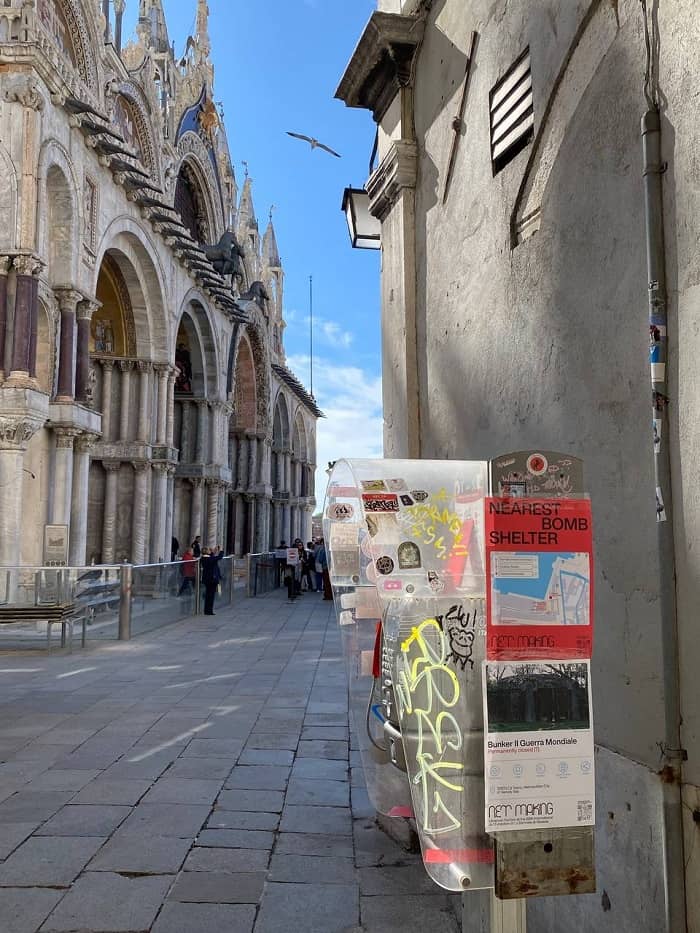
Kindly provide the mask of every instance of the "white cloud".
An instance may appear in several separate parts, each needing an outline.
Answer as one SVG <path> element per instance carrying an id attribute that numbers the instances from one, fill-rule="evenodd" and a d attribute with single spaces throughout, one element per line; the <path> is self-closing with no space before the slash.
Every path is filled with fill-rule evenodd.
<path id="1" fill-rule="evenodd" d="M 334 346 L 348 349 L 352 343 L 354 338 L 353 334 L 347 331 L 343 331 L 341 327 L 335 322 L 331 321 L 320 321 L 320 328 L 328 343 Z"/>
<path id="2" fill-rule="evenodd" d="M 328 358 L 314 358 L 314 395 L 326 418 L 318 420 L 317 439 L 317 452 L 316 495 L 319 511 L 322 506 L 327 482 L 326 468 L 329 461 L 345 458 L 377 458 L 382 456 L 383 424 L 381 378 L 355 365 L 339 365 Z M 287 365 L 302 378 L 309 372 L 309 356 L 298 355 L 287 358 Z"/>

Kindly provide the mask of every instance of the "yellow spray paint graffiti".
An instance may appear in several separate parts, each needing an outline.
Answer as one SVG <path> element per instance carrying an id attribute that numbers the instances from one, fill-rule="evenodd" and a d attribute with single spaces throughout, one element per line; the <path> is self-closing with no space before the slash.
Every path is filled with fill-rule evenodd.
<path id="1" fill-rule="evenodd" d="M 400 646 L 395 687 L 402 720 L 414 716 L 416 743 L 415 760 L 416 768 L 410 767 L 412 781 L 421 788 L 422 804 L 420 817 L 423 832 L 430 835 L 445 834 L 461 828 L 461 797 L 465 787 L 455 779 L 463 770 L 460 752 L 462 745 L 462 734 L 458 721 L 450 711 L 460 700 L 460 686 L 456 674 L 446 665 L 449 650 L 445 636 L 437 620 L 433 618 L 423 621 Z M 406 736 L 413 736 L 407 723 Z"/>

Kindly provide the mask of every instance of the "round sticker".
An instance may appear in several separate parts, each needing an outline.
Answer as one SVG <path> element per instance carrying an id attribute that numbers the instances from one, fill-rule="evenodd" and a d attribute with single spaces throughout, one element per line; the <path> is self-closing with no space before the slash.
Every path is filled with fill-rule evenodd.
<path id="1" fill-rule="evenodd" d="M 546 473 L 549 465 L 547 460 L 541 453 L 537 453 L 530 456 L 527 461 L 527 469 L 532 475 L 539 476 Z"/>
<path id="2" fill-rule="evenodd" d="M 414 593 L 415 592 L 415 588 L 413 584 L 408 584 L 405 589 L 406 593 L 410 595 Z"/>
<path id="3" fill-rule="evenodd" d="M 388 575 L 392 573 L 394 569 L 394 562 L 389 556 L 382 556 L 376 560 L 376 568 L 379 573 L 383 575 Z"/>
<path id="4" fill-rule="evenodd" d="M 354 514 L 354 509 L 352 505 L 348 503 L 336 503 L 329 506 L 327 512 L 328 517 L 330 520 L 341 521 L 348 520 L 352 518 Z"/>
<path id="5" fill-rule="evenodd" d="M 428 499 L 429 495 L 426 491 L 422 490 L 415 490 L 411 491 L 411 495 L 417 502 L 422 502 Z"/>

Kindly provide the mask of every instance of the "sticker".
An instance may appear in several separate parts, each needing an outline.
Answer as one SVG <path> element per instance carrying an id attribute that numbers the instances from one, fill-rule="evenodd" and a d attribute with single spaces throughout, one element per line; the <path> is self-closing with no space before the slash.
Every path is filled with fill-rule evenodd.
<path id="1" fill-rule="evenodd" d="M 388 575 L 392 573 L 394 569 L 394 561 L 389 556 L 382 556 L 376 560 L 376 568 L 379 573 L 383 575 Z"/>
<path id="2" fill-rule="evenodd" d="M 385 591 L 400 591 L 403 587 L 403 583 L 399 580 L 386 580 L 383 587 Z"/>
<path id="3" fill-rule="evenodd" d="M 327 516 L 330 520 L 339 521 L 343 521 L 351 519 L 354 514 L 354 509 L 352 505 L 348 503 L 336 503 L 329 506 L 327 512 Z"/>
<path id="4" fill-rule="evenodd" d="M 383 480 L 379 479 L 377 480 L 363 480 L 362 483 L 363 490 L 368 492 L 377 491 L 386 491 L 387 488 Z"/>
<path id="5" fill-rule="evenodd" d="M 362 497 L 365 510 L 369 512 L 385 513 L 398 512 L 399 508 L 398 497 L 393 494 L 365 493 Z"/>
<path id="6" fill-rule="evenodd" d="M 379 513 L 371 514 L 365 515 L 366 524 L 370 537 L 374 539 L 392 541 L 398 537 L 398 531 L 397 516 L 393 513 Z"/>
<path id="7" fill-rule="evenodd" d="M 392 479 L 388 479 L 386 482 L 389 490 L 393 492 L 400 492 L 407 491 L 408 488 L 406 483 L 403 479 L 397 478 Z"/>
<path id="8" fill-rule="evenodd" d="M 661 345 L 657 343 L 651 345 L 649 349 L 650 357 L 650 361 L 651 365 L 661 363 Z"/>
<path id="9" fill-rule="evenodd" d="M 661 450 L 662 428 L 663 423 L 661 419 L 653 419 L 653 428 L 654 450 L 655 454 L 659 454 Z"/>
<path id="10" fill-rule="evenodd" d="M 402 504 L 408 507 L 413 506 L 414 502 L 410 495 L 401 495 L 400 498 Z"/>
<path id="11" fill-rule="evenodd" d="M 355 584 L 359 584 L 360 580 L 360 578 L 358 574 L 354 574 L 352 577 L 352 582 Z"/>
<path id="12" fill-rule="evenodd" d="M 410 595 L 414 593 L 415 592 L 415 588 L 412 584 L 408 584 L 406 587 L 406 593 Z"/>
<path id="13" fill-rule="evenodd" d="M 499 483 L 500 487 L 500 492 L 502 496 L 514 498 L 524 498 L 527 493 L 527 485 L 525 481 L 512 481 L 504 482 L 502 481 Z"/>
<path id="14" fill-rule="evenodd" d="M 527 461 L 527 469 L 532 475 L 539 476 L 543 475 L 547 472 L 549 464 L 546 458 L 541 453 L 535 453 L 530 456 Z"/>
<path id="15" fill-rule="evenodd" d="M 440 578 L 436 571 L 428 571 L 427 577 L 428 579 L 428 584 L 431 590 L 435 593 L 441 593 L 445 588 L 445 583 Z"/>
<path id="16" fill-rule="evenodd" d="M 667 329 L 665 325 L 658 323 L 652 318 L 652 322 L 649 327 L 650 343 L 657 343 L 666 338 L 667 334 Z"/>
<path id="17" fill-rule="evenodd" d="M 365 575 L 368 582 L 373 583 L 377 583 L 377 573 L 374 564 L 368 564 L 365 569 Z"/>
<path id="18" fill-rule="evenodd" d="M 665 382 L 666 363 L 657 363 L 651 362 L 651 375 L 652 383 L 661 383 Z"/>
<path id="19" fill-rule="evenodd" d="M 357 498 L 358 494 L 358 490 L 354 487 L 349 487 L 334 485 L 329 485 L 327 494 L 331 498 Z"/>
<path id="20" fill-rule="evenodd" d="M 555 660 L 548 662 L 485 662 L 483 673 L 484 731 L 484 763 L 487 776 L 485 802 L 486 832 L 592 826 L 595 822 L 595 791 L 593 727 L 590 682 L 590 661 Z"/>
<path id="21" fill-rule="evenodd" d="M 354 624 L 355 622 L 352 611 L 348 610 L 344 610 L 339 615 L 339 626 L 345 626 Z"/>
<path id="22" fill-rule="evenodd" d="M 504 468 L 513 465 L 515 462 L 515 458 L 510 458 L 502 460 L 496 462 L 497 469 Z"/>
<path id="23" fill-rule="evenodd" d="M 656 487 L 656 517 L 657 523 L 667 521 L 667 519 L 663 497 L 662 491 L 660 487 Z"/>
<path id="24" fill-rule="evenodd" d="M 409 569 L 418 569 L 422 566 L 421 561 L 421 556 L 419 547 L 413 542 L 403 542 L 398 549 L 398 561 L 400 569 L 406 570 Z"/>
<path id="25" fill-rule="evenodd" d="M 360 548 L 363 555 L 368 558 L 372 559 L 371 540 L 369 534 L 365 534 L 362 538 L 360 544 Z"/>
<path id="26" fill-rule="evenodd" d="M 413 490 L 410 495 L 418 502 L 423 502 L 429 498 L 429 494 L 423 490 Z"/>

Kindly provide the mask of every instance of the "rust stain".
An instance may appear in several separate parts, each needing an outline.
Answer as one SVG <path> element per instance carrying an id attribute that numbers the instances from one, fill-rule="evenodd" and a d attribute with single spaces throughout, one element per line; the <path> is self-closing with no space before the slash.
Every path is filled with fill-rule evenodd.
<path id="1" fill-rule="evenodd" d="M 671 765 L 667 765 L 662 770 L 658 772 L 659 776 L 663 784 L 673 784 L 678 782 L 679 778 L 678 772 Z"/>

